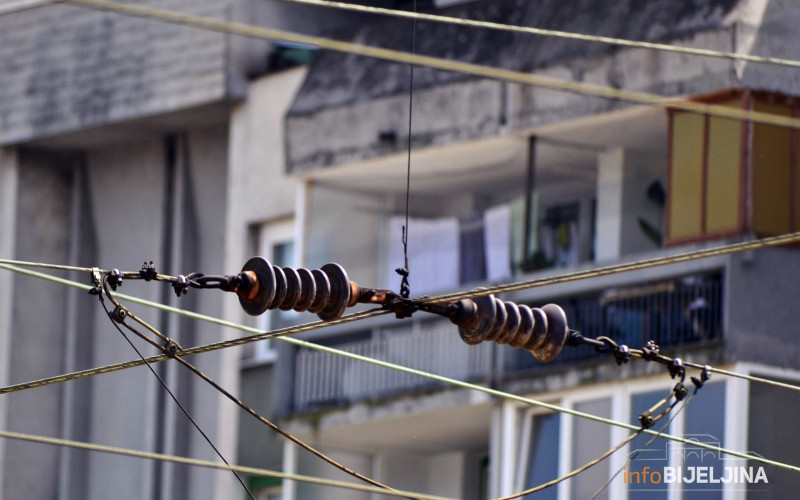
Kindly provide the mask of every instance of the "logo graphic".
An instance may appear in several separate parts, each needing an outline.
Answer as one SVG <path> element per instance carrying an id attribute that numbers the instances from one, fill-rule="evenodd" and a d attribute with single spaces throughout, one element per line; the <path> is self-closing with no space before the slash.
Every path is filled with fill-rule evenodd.
<path id="1" fill-rule="evenodd" d="M 702 447 L 684 443 L 678 446 L 668 444 L 663 449 L 645 449 L 637 457 L 634 463 L 623 469 L 623 480 L 631 491 L 642 490 L 667 489 L 671 485 L 687 485 L 684 487 L 698 487 L 704 490 L 724 489 L 728 485 L 735 485 L 740 488 L 756 484 L 768 484 L 769 481 L 763 466 L 753 466 L 731 465 L 735 462 L 730 460 L 720 452 Z M 687 440 L 721 448 L 721 440 L 709 434 L 693 434 L 684 436 Z M 631 457 L 637 452 L 633 450 Z"/>

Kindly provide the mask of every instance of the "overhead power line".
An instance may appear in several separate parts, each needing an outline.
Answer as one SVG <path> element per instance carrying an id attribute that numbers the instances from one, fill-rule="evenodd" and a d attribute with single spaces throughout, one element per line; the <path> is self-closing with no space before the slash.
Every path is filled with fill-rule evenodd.
<path id="1" fill-rule="evenodd" d="M 354 321 L 387 313 L 388 311 L 368 311 L 352 314 L 327 322 L 318 321 L 295 327 L 286 328 L 270 332 L 263 332 L 255 328 L 208 316 L 117 293 L 116 297 L 140 304 L 253 334 L 249 336 L 181 350 L 183 356 L 198 354 L 246 344 L 272 338 L 278 338 L 293 345 L 341 356 L 390 369 L 426 378 L 454 386 L 477 391 L 530 406 L 536 406 L 582 418 L 635 431 L 639 428 L 628 424 L 548 403 L 482 386 L 351 353 L 290 337 L 288 335 Z M 106 373 L 143 365 L 140 359 L 102 367 L 10 386 L 0 389 L 0 394 L 9 393 Z M 758 456 L 727 449 L 663 433 L 661 437 L 678 442 L 785 469 L 800 472 L 800 466 L 783 463 Z M 0 267 L 48 280 L 87 290 L 92 287 L 83 284 L 7 265 L 0 265 Z M 164 361 L 171 358 L 163 355 L 146 358 L 149 363 Z M 773 381 L 754 378 L 754 380 L 768 383 Z M 652 435 L 655 431 L 645 430 Z"/>
<path id="2" fill-rule="evenodd" d="M 311 5 L 372 14 L 389 16 L 447 24 L 541 36 L 575 40 L 593 43 L 599 43 L 632 48 L 649 50 L 695 56 L 717 58 L 738 61 L 785 66 L 800 68 L 800 61 L 781 58 L 777 58 L 691 47 L 687 47 L 602 36 L 590 35 L 572 32 L 513 25 L 433 14 L 422 13 L 347 3 L 322 0 L 278 0 L 288 3 Z"/>
<path id="3" fill-rule="evenodd" d="M 411 64 L 525 85 L 635 103 L 666 109 L 671 109 L 776 126 L 800 129 L 800 119 L 703 103 L 604 86 L 558 79 L 546 76 L 433 57 L 319 37 L 190 15 L 167 10 L 103 0 L 63 0 L 64 3 L 140 17 L 148 18 L 220 32 L 271 40 L 278 40 L 406 64 Z"/>
<path id="4" fill-rule="evenodd" d="M 48 5 L 61 0 L 7 0 L 3 1 L 0 1 L 0 15 L 3 15 L 18 12 L 44 6 Z"/>
<path id="5" fill-rule="evenodd" d="M 480 290 L 466 291 L 425 299 L 430 302 L 443 302 L 492 294 L 496 294 L 569 282 L 700 259 L 800 242 L 800 232 L 784 235 L 696 250 L 673 255 L 608 266 L 558 276 L 489 287 Z M 303 343 L 288 336 L 387 314 L 388 310 L 369 310 L 348 315 L 329 321 L 318 321 L 268 332 L 220 319 L 123 294 L 116 294 L 120 299 L 249 333 L 250 336 L 190 348 L 183 351 L 184 355 L 200 354 L 268 339 L 279 338 L 291 343 Z M 0 389 L 0 394 L 7 393 L 139 366 L 143 362 L 135 360 L 19 384 Z M 0 268 L 87 291 L 91 289 L 89 285 L 18 267 L 16 265 L 54 269 L 71 267 L 4 259 L 0 263 Z M 798 391 L 800 387 L 768 379 L 733 372 L 709 366 L 710 372 Z M 163 356 L 153 356 L 147 362 L 157 362 L 169 359 Z M 320 346 L 310 343 L 306 347 L 320 350 Z M 74 268 L 90 272 L 95 268 Z"/>
<path id="6" fill-rule="evenodd" d="M 382 495 L 412 498 L 423 500 L 455 500 L 451 498 L 425 494 L 402 490 L 388 490 L 377 487 L 310 476 L 294 474 L 253 467 L 226 464 L 204 460 L 110 446 L 16 432 L 0 430 L 0 437 L 38 443 L 69 447 L 104 453 L 156 460 L 193 466 L 222 470 L 231 471 L 258 476 L 269 477 L 347 489 L 351 490 L 378 493 Z"/>

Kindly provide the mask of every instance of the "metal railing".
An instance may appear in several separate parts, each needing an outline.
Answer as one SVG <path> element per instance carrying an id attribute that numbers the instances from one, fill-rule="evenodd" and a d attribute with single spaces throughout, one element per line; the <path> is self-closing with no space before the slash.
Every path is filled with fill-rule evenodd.
<path id="1" fill-rule="evenodd" d="M 589 337 L 608 336 L 618 343 L 638 348 L 651 340 L 661 347 L 698 344 L 722 338 L 723 306 L 723 281 L 721 273 L 694 275 L 670 280 L 606 290 L 602 293 L 552 300 L 564 308 L 570 327 Z M 514 350 L 506 353 L 504 361 L 507 373 L 522 372 L 538 369 L 550 365 L 567 363 L 594 358 L 599 355 L 589 348 L 565 348 L 557 358 L 546 365 L 538 362 L 527 353 Z"/>
<path id="2" fill-rule="evenodd" d="M 652 340 L 661 347 L 698 344 L 722 338 L 723 279 L 720 273 L 684 277 L 653 283 L 609 289 L 599 293 L 549 300 L 564 307 L 570 327 L 589 337 L 607 336 L 622 344 L 637 348 Z M 384 329 L 375 333 L 372 338 L 336 345 L 341 350 L 465 381 L 488 380 L 492 373 L 492 342 L 470 347 L 462 342 L 454 325 L 447 321 L 434 320 Z M 378 401 L 398 395 L 442 388 L 442 384 L 420 377 L 309 349 L 299 349 L 296 359 L 296 382 L 294 398 L 294 411 L 304 411 L 362 401 Z M 549 363 L 540 363 L 526 350 L 500 347 L 503 374 L 516 376 L 556 365 L 561 365 L 599 357 L 591 348 L 565 348 L 557 358 Z"/>
<path id="3" fill-rule="evenodd" d="M 375 401 L 406 393 L 437 389 L 443 384 L 420 377 L 322 352 L 301 348 L 296 357 L 296 378 L 294 411 L 302 411 L 326 406 L 341 405 L 361 401 Z M 377 338 L 335 346 L 341 350 L 384 361 L 465 381 L 472 381 L 486 377 L 490 373 L 492 350 L 490 345 L 468 346 L 462 342 L 455 327 L 450 322 L 437 320 L 383 330 L 377 334 Z"/>

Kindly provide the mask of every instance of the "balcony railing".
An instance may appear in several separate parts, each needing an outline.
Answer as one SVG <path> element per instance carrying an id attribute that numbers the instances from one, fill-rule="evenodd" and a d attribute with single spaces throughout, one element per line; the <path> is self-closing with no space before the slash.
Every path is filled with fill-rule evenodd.
<path id="1" fill-rule="evenodd" d="M 302 411 L 322 406 L 341 405 L 359 401 L 383 399 L 401 394 L 441 388 L 443 384 L 418 376 L 323 352 L 301 349 L 297 355 L 296 368 L 295 411 Z M 430 321 L 414 327 L 393 328 L 379 333 L 377 338 L 335 346 L 340 350 L 464 381 L 480 379 L 491 372 L 491 346 L 487 344 L 471 347 L 462 342 L 453 325 L 445 321 Z"/>
<path id="2" fill-rule="evenodd" d="M 564 308 L 570 327 L 581 332 L 585 336 L 594 338 L 604 336 L 633 348 L 638 348 L 651 340 L 661 347 L 698 344 L 722 338 L 722 311 L 723 303 L 722 274 L 697 275 L 644 285 L 610 289 L 598 294 L 552 300 Z M 521 372 L 538 369 L 544 366 L 527 353 L 519 350 L 511 350 L 506 353 L 506 373 Z M 566 347 L 559 356 L 549 364 L 569 363 L 599 356 L 590 348 L 573 349 Z"/>
<path id="3" fill-rule="evenodd" d="M 588 295 L 550 300 L 565 309 L 570 327 L 589 337 L 607 336 L 622 344 L 639 348 L 651 339 L 662 347 L 697 344 L 722 338 L 723 275 L 716 273 L 693 276 L 637 286 L 622 287 Z M 380 331 L 371 338 L 335 346 L 347 352 L 465 381 L 489 380 L 492 370 L 492 343 L 470 346 L 462 343 L 455 326 L 446 321 L 435 320 L 411 326 L 405 325 Z M 334 405 L 339 406 L 360 401 L 375 401 L 402 394 L 437 389 L 444 385 L 421 377 L 314 350 L 300 349 L 296 359 L 296 381 L 294 411 L 304 411 Z M 525 350 L 501 347 L 504 375 L 517 376 L 555 365 L 581 361 L 601 356 L 588 348 L 565 348 L 555 360 L 549 363 L 541 363 Z"/>

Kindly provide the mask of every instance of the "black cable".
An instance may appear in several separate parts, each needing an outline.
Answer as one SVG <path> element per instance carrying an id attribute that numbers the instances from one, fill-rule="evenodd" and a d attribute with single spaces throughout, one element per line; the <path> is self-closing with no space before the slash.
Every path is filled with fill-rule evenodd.
<path id="1" fill-rule="evenodd" d="M 98 297 L 103 308 L 112 323 L 117 330 L 133 349 L 139 357 L 158 381 L 163 388 L 187 418 L 202 436 L 218 456 L 226 465 L 230 465 L 220 451 L 214 444 L 208 435 L 202 429 L 198 423 L 184 406 L 178 399 L 163 379 L 153 368 L 140 351 L 112 317 L 112 315 L 105 303 L 101 293 Z M 251 500 L 255 500 L 254 496 L 238 473 L 234 469 L 232 472 L 246 492 Z"/>
<path id="2" fill-rule="evenodd" d="M 414 66 L 413 61 L 409 66 L 409 105 L 407 147 L 407 174 L 406 179 L 405 224 L 402 230 L 402 239 L 404 258 L 404 268 L 395 270 L 402 276 L 400 291 L 400 296 L 407 299 L 410 295 L 410 286 L 408 278 L 410 273 L 408 257 L 408 243 L 409 221 L 410 199 L 411 153 L 412 155 L 412 127 L 413 105 Z M 416 52 L 416 17 L 412 21 L 412 42 L 411 53 L 413 58 Z M 416 0 L 413 1 L 413 10 L 415 14 L 417 10 Z"/>
<path id="3" fill-rule="evenodd" d="M 668 420 L 643 446 L 636 450 L 622 466 L 589 498 L 593 500 L 606 489 L 615 478 L 627 467 L 631 464 L 633 460 L 654 442 L 669 426 L 672 422 L 686 407 L 694 397 L 699 389 L 697 387 L 694 392 L 688 398 L 684 400 L 684 404 Z M 674 408 L 681 400 L 676 400 L 671 404 L 659 418 L 659 419 Z"/>

